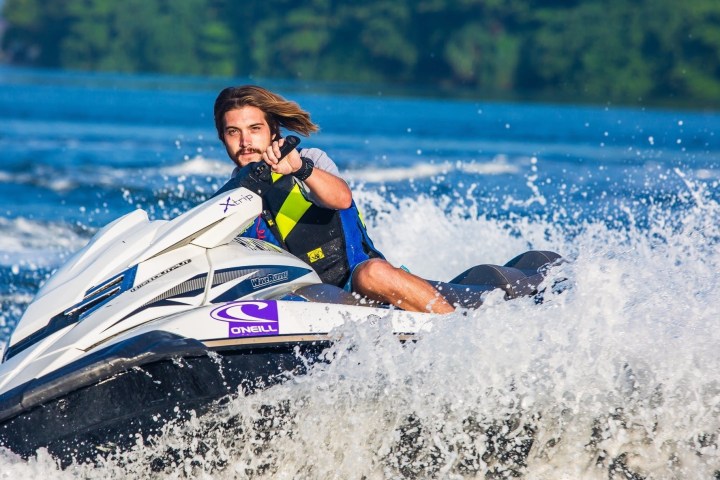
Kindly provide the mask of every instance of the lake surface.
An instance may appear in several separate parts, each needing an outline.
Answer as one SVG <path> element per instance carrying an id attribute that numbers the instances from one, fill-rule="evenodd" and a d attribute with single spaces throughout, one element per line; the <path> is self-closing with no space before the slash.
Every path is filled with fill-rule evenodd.
<path id="1" fill-rule="evenodd" d="M 359 95 L 330 86 L 288 82 L 262 82 L 309 110 L 322 131 L 302 143 L 325 149 L 349 181 L 375 243 L 391 262 L 427 278 L 446 280 L 476 263 L 503 263 L 527 249 L 554 250 L 570 260 L 551 272 L 554 279 L 565 278 L 568 289 L 538 305 L 528 299 L 506 302 L 492 294 L 481 309 L 447 319 L 413 345 L 401 346 L 383 326 L 347 323 L 335 351 L 339 360 L 260 394 L 236 399 L 217 415 L 174 427 L 164 439 L 98 466 L 79 465 L 60 472 L 46 454 L 27 462 L 0 448 L 0 470 L 13 477 L 88 478 L 468 478 L 510 474 L 531 478 L 717 478 L 720 467 L 720 359 L 718 355 L 720 302 L 720 114 L 599 106 L 519 104 L 392 97 L 380 90 Z M 67 73 L 0 68 L 0 344 L 4 344 L 41 282 L 102 225 L 134 209 L 143 208 L 154 218 L 171 218 L 212 194 L 233 169 L 213 129 L 212 106 L 216 94 L 230 81 L 217 79 Z M 158 464 L 170 447 L 186 452 L 184 457 Z M 531 444 L 527 459 L 513 454 Z M 494 432 L 502 432 L 505 443 L 493 443 Z"/>

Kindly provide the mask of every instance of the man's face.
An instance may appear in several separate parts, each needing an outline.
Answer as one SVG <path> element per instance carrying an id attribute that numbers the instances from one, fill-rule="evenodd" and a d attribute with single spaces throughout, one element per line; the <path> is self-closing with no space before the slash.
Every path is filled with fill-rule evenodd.
<path id="1" fill-rule="evenodd" d="M 251 163 L 260 161 L 262 154 L 272 142 L 272 133 L 262 110 L 252 106 L 246 106 L 241 108 L 231 110 L 225 113 L 223 120 L 224 127 L 223 134 L 223 142 L 230 157 L 238 167 L 243 167 Z"/>

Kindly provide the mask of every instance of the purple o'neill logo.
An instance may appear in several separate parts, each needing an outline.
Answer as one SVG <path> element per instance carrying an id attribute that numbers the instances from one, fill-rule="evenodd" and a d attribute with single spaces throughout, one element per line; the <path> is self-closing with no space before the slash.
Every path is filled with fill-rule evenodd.
<path id="1" fill-rule="evenodd" d="M 279 322 L 277 305 L 275 301 L 238 301 L 225 304 L 211 311 L 210 315 L 214 319 L 230 323 L 229 324 L 228 338 L 248 337 L 272 335 L 279 335 Z"/>

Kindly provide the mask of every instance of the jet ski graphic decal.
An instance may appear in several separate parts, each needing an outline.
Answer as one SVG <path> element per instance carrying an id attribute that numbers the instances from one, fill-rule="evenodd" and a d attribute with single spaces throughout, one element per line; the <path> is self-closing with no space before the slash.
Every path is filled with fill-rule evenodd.
<path id="1" fill-rule="evenodd" d="M 213 279 L 213 289 L 210 293 L 211 303 L 229 302 L 257 292 L 265 288 L 272 287 L 293 281 L 311 273 L 312 269 L 285 265 L 265 265 L 252 268 L 238 268 L 222 269 L 215 272 Z M 232 286 L 230 282 L 239 279 L 238 283 Z"/>
<path id="2" fill-rule="evenodd" d="M 238 301 L 223 305 L 211 311 L 210 315 L 213 319 L 221 321 L 228 322 L 228 337 L 231 338 L 261 336 L 279 335 L 279 323 L 277 303 L 274 301 Z"/>

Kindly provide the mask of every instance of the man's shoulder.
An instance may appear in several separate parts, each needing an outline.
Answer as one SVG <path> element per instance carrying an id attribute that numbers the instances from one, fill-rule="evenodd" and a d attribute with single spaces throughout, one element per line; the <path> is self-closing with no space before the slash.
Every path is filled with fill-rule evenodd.
<path id="1" fill-rule="evenodd" d="M 307 158 L 311 160 L 315 163 L 319 161 L 332 161 L 325 151 L 321 149 L 314 147 L 308 148 L 301 148 L 299 152 L 301 157 Z"/>

